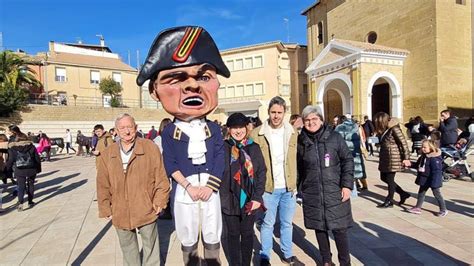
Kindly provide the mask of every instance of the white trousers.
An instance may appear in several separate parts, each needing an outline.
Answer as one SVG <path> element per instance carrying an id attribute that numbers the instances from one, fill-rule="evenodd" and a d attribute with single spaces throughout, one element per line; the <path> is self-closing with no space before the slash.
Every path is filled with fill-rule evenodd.
<path id="1" fill-rule="evenodd" d="M 178 185 L 175 193 L 174 208 L 173 207 L 175 225 L 177 236 L 183 246 L 188 247 L 192 246 L 197 243 L 199 234 L 199 226 L 201 226 L 201 230 L 204 243 L 209 244 L 216 244 L 220 242 L 222 231 L 222 221 L 220 199 L 219 194 L 213 192 L 209 200 L 205 202 L 203 201 L 199 201 L 193 202 L 187 193 L 182 187 Z M 196 175 L 186 178 L 194 186 L 200 185 L 204 187 L 207 182 L 208 177 L 203 174 L 202 173 L 199 181 Z"/>

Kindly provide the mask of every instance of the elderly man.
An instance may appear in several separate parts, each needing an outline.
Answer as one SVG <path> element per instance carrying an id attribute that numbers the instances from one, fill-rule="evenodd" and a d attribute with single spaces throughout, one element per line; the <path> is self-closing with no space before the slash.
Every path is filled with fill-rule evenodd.
<path id="1" fill-rule="evenodd" d="M 161 102 L 165 110 L 175 117 L 174 123 L 168 125 L 162 132 L 163 155 L 167 174 L 173 178 L 174 203 L 173 207 L 177 236 L 182 245 L 184 265 L 197 265 L 200 259 L 197 252 L 198 238 L 200 234 L 204 243 L 204 255 L 207 265 L 220 265 L 219 251 L 222 228 L 222 222 L 219 190 L 224 168 L 224 143 L 220 128 L 217 124 L 206 119 L 206 115 L 213 111 L 217 106 L 217 92 L 219 87 L 218 74 L 228 78 L 231 74 L 225 65 L 213 40 L 207 31 L 201 27 L 190 26 L 167 29 L 161 32 L 156 38 L 153 44 L 137 79 L 137 83 L 140 87 L 146 80 L 150 80 L 149 90 L 152 97 Z"/>
<path id="2" fill-rule="evenodd" d="M 127 114 L 123 114 L 116 119 L 115 126 L 120 136 L 120 142 L 110 144 L 101 154 L 98 158 L 97 173 L 97 195 L 100 218 L 111 219 L 118 235 L 125 265 L 142 265 L 136 232 L 138 230 L 141 236 L 143 245 L 143 265 L 160 265 L 158 238 L 156 223 L 158 215 L 167 205 L 170 187 L 163 165 L 161 154 L 158 148 L 150 139 L 136 138 L 137 126 L 133 117 Z"/>

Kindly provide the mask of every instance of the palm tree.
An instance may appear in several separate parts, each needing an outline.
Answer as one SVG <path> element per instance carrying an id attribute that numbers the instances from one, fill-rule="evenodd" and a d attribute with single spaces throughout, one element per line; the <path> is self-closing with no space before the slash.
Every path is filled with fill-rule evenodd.
<path id="1" fill-rule="evenodd" d="M 10 86 L 14 88 L 23 89 L 28 89 L 28 86 L 40 86 L 41 84 L 34 75 L 36 72 L 27 65 L 33 63 L 25 58 L 27 57 L 22 57 L 9 50 L 0 52 L 0 86 Z"/>
<path id="2" fill-rule="evenodd" d="M 29 88 L 35 86 L 41 86 L 41 84 L 34 75 L 36 73 L 28 65 L 33 63 L 25 57 L 23 57 L 11 51 L 0 52 L 0 116 L 6 116 L 26 105 L 29 94 Z"/>

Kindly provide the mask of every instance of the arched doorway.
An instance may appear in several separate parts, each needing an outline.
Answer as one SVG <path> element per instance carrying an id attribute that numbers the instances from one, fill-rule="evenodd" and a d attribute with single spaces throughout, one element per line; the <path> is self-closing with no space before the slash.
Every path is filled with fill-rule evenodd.
<path id="1" fill-rule="evenodd" d="M 340 73 L 334 73 L 325 77 L 321 82 L 318 89 L 316 97 L 316 104 L 320 107 L 324 117 L 326 121 L 330 120 L 336 115 L 341 115 L 352 112 L 351 97 L 352 84 L 348 75 Z"/>
<path id="2" fill-rule="evenodd" d="M 336 81 L 329 83 L 325 93 L 323 103 L 324 101 L 324 113 L 327 119 L 327 121 L 331 120 L 335 115 L 342 115 L 344 114 L 343 103 L 343 95 L 340 94 L 339 90 L 334 87 L 330 86 Z"/>
<path id="3" fill-rule="evenodd" d="M 377 79 L 373 87 L 371 92 L 372 98 L 371 107 L 372 105 L 372 116 L 379 112 L 383 112 L 387 113 L 391 116 L 391 99 L 390 86 L 387 81 L 383 78 L 378 78 L 380 79 Z"/>
<path id="4" fill-rule="evenodd" d="M 401 89 L 400 84 L 397 79 L 392 73 L 385 71 L 380 71 L 375 74 L 370 80 L 368 84 L 367 90 L 368 94 L 367 103 L 367 114 L 372 117 L 376 113 L 381 111 L 385 112 L 389 114 L 393 117 L 402 118 L 402 106 Z"/>

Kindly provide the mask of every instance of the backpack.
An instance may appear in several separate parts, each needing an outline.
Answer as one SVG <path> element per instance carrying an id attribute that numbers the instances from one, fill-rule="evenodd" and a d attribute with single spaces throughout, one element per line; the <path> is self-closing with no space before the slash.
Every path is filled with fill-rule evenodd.
<path id="1" fill-rule="evenodd" d="M 35 164 L 34 160 L 30 154 L 29 152 L 23 152 L 17 151 L 17 157 L 15 163 L 16 168 L 19 169 L 28 169 L 35 168 Z"/>

